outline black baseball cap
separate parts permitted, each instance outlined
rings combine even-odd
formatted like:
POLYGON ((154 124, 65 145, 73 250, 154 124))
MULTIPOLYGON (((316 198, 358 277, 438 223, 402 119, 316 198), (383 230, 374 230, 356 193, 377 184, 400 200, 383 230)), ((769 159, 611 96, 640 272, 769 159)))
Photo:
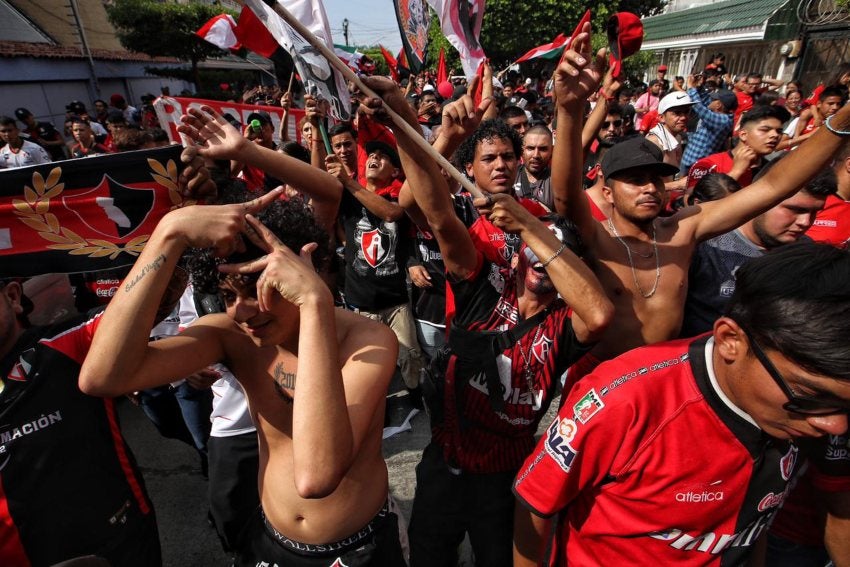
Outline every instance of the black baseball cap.
POLYGON ((601 163, 603 174, 606 179, 624 170, 635 168, 651 168, 663 176, 676 175, 680 171, 676 166, 663 162, 663 152, 658 146, 641 136, 637 137, 630 138, 613 146, 604 154, 601 163))
POLYGON ((272 124, 269 114, 265 112, 257 111, 249 114, 246 120, 246 124, 250 124, 254 120, 258 120, 262 124, 272 124))
POLYGON ((737 96, 731 91, 726 89, 723 89, 710 93, 710 100, 719 100, 723 105, 727 111, 731 111, 737 109, 738 103, 737 96))
POLYGON ((77 114, 82 114, 86 112, 86 107, 82 102, 78 101, 71 101, 66 107, 66 111, 71 112, 77 114))
POLYGON ((26 119, 27 118, 33 114, 27 109, 22 107, 21 108, 17 108, 14 112, 15 115, 17 119, 22 120, 26 119))
POLYGON ((396 149, 386 142, 376 140, 366 143, 365 147, 367 156, 376 151, 380 151, 389 157, 393 165, 397 168, 401 167, 400 159, 396 149))

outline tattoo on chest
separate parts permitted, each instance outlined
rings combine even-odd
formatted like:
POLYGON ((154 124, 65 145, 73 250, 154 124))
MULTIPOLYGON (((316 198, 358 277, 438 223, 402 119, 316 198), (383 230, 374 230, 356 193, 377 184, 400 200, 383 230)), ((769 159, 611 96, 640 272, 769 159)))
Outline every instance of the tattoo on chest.
POLYGON ((284 388, 294 391, 296 380, 296 374, 284 370, 283 363, 279 362, 274 368, 273 372, 274 384, 275 390, 282 399, 288 402, 292 402, 292 396, 285 391, 284 388))
POLYGON ((158 271, 162 266, 167 258, 163 255, 160 255, 150 263, 142 267, 138 274, 133 279, 133 280, 125 284, 125 292, 128 292, 145 277, 148 273, 158 271))

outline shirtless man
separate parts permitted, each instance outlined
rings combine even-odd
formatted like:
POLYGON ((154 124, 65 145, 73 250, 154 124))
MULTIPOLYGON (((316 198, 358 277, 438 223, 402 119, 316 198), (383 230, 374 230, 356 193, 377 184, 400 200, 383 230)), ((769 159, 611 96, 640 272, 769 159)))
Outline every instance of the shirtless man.
MULTIPOLYGON (((223 362, 242 383, 257 428, 260 450, 259 486, 262 509, 247 527, 238 548, 239 564, 313 565, 317 559, 342 565, 403 565, 395 515, 388 510, 387 470, 381 452, 384 400, 397 355, 397 344, 390 329, 334 307, 331 293, 319 277, 310 259, 320 233, 297 202, 281 203, 279 188, 249 203, 181 208, 163 218, 102 319, 80 379, 83 391, 110 396, 163 384, 215 362, 223 362), (149 328, 160 296, 182 253, 189 248, 210 248, 214 256, 247 261, 218 267, 192 269, 196 287, 202 275, 218 284, 227 308, 225 314, 206 315, 180 335, 149 344, 143 330, 149 328), (262 211, 277 235, 254 217, 262 211), (254 245, 248 252, 244 236, 254 245)), ((207 107, 188 116, 180 130, 202 144, 201 154, 214 159, 231 159, 235 153, 248 163, 261 152, 207 107)), ((336 183, 327 174, 293 161, 286 181, 300 187, 336 183)), ((287 157, 273 152, 277 160, 287 157)))
MULTIPOLYGON (((604 190, 606 200, 612 204, 611 216, 605 224, 594 220, 582 190, 580 161, 575 158, 573 149, 581 145, 582 115, 586 97, 597 88, 604 62, 601 52, 592 60, 588 24, 575 44, 577 51, 570 50, 555 74, 555 88, 558 106, 559 140, 553 156, 552 179, 556 211, 575 222, 591 255, 592 267, 615 307, 615 318, 599 343, 590 353, 597 361, 610 359, 630 349, 676 337, 681 326, 688 281, 688 268, 697 243, 734 229, 787 198, 825 165, 843 139, 824 128, 757 182, 727 198, 683 209, 671 217, 658 218, 666 198, 660 165, 642 166, 640 161, 632 162, 639 167, 603 169, 606 179, 604 190)), ((850 107, 845 107, 830 120, 835 130, 850 130, 850 107)), ((639 140, 634 144, 649 144, 657 150, 650 142, 639 140)), ((631 152, 621 152, 627 160, 631 152)), ((612 157, 613 148, 605 157, 612 157)))

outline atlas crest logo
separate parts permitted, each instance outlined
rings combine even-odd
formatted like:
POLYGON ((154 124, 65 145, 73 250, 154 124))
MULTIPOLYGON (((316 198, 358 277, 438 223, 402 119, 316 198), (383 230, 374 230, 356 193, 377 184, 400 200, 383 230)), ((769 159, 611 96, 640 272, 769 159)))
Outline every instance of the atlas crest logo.
POLYGON ((788 451, 780 460, 780 472, 783 480, 788 481, 790 480, 795 470, 795 466, 797 462, 798 450, 797 446, 791 445, 788 451))
POLYGON ((97 186, 87 191, 74 193, 61 198, 63 206, 75 215, 75 219, 87 230, 80 230, 72 225, 71 229, 84 234, 95 233, 109 239, 121 239, 131 236, 145 221, 153 210, 155 195, 153 189, 127 187, 115 181, 106 174, 97 186))

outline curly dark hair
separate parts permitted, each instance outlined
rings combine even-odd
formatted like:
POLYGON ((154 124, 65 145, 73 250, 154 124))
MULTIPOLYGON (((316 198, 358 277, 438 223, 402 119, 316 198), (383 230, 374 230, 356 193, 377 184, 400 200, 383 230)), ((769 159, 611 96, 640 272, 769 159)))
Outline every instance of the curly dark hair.
MULTIPOLYGON (((320 273, 326 266, 330 256, 330 247, 328 234, 316 223, 311 209, 304 199, 296 197, 286 200, 277 200, 256 216, 267 227, 288 247, 297 253, 305 245, 312 242, 318 243, 318 248, 312 253, 312 263, 320 273)), ((234 254, 224 259, 214 257, 210 249, 191 249, 185 254, 184 261, 195 290, 202 293, 215 294, 219 292, 220 283, 228 275, 218 272, 217 265, 224 263, 237 263, 249 261, 265 254, 245 237, 246 251, 234 254)), ((240 180, 230 180, 219 185, 219 197, 216 204, 228 204, 241 203, 254 199, 257 195, 248 191, 240 180)))
POLYGON ((509 141, 513 148, 515 154, 518 159, 521 155, 522 147, 522 140, 518 133, 500 119, 491 119, 483 121, 473 134, 462 143, 456 151, 454 157, 455 161, 463 168, 472 163, 474 159, 476 149, 481 142, 499 139, 509 141))

